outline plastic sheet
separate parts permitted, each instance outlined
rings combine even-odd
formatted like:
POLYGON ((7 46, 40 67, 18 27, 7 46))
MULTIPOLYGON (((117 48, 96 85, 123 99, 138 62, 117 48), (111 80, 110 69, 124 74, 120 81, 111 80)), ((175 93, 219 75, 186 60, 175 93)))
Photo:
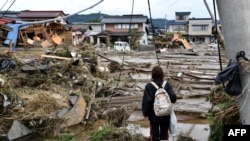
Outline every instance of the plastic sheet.
POLYGON ((177 133, 177 118, 175 114, 174 110, 172 110, 170 121, 170 129, 169 127, 170 131, 171 136, 172 134, 173 140, 175 140, 177 133))

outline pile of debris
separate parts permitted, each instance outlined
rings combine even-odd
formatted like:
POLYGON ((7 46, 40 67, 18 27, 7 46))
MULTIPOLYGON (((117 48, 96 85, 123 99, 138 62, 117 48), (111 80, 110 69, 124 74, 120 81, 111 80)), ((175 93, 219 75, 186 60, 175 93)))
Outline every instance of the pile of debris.
POLYGON ((133 104, 129 104, 117 109, 108 109, 104 111, 100 106, 103 105, 108 105, 108 100, 95 101, 95 97, 115 95, 114 88, 116 84, 113 78, 107 78, 110 69, 105 70, 98 66, 98 59, 94 47, 87 44, 77 48, 70 47, 45 48, 36 48, 32 52, 32 58, 27 50, 21 54, 19 52, 7 54, 0 54, 1 58, 1 74, 0 78, 1 82, 0 109, 1 117, 0 134, 1 138, 7 138, 10 140, 14 140, 34 132, 44 135, 47 133, 54 132, 56 136, 64 131, 67 127, 78 124, 97 120, 99 118, 107 119, 111 123, 120 127, 137 105, 133 104), (37 57, 37 53, 34 52, 41 52, 37 57), (122 114, 112 114, 115 113, 124 113, 122 114))
POLYGON ((180 47, 190 50, 192 50, 192 48, 186 39, 181 36, 182 35, 176 34, 171 35, 161 36, 155 37, 155 44, 158 49, 157 50, 158 53, 163 52, 167 52, 168 50, 172 50, 182 48, 180 47))
POLYGON ((20 30, 19 35, 20 38, 19 45, 28 46, 44 47, 48 47, 52 45, 52 44, 59 45, 64 41, 64 43, 71 44, 72 42, 72 32, 69 27, 67 30, 66 26, 63 25, 59 23, 52 22, 47 25, 42 24, 38 24, 30 25, 26 27, 24 27, 20 30))
POLYGON ((66 45, 70 45, 74 42, 72 36, 72 35, 74 31, 72 31, 72 27, 68 27, 62 24, 54 22, 49 22, 51 23, 43 23, 31 24, 27 23, 21 24, 9 24, 2 26, 0 26, 0 42, 5 45, 9 46, 9 52, 16 51, 16 47, 42 47, 44 48, 53 46, 57 46, 62 44, 66 45))

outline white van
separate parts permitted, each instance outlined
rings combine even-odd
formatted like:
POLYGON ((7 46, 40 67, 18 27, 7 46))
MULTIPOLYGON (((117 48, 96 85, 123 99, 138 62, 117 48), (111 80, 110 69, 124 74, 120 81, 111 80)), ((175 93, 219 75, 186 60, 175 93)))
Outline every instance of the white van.
POLYGON ((117 41, 114 43, 114 49, 120 51, 130 51, 130 47, 128 43, 129 42, 117 41))

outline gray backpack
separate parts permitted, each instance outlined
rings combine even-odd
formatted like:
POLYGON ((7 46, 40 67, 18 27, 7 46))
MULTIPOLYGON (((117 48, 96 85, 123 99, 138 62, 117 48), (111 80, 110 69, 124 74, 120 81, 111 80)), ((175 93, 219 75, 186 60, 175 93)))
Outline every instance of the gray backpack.
POLYGON ((152 85, 153 83, 153 86, 157 89, 155 93, 154 107, 154 111, 157 117, 158 116, 163 116, 170 115, 172 111, 172 103, 169 96, 167 92, 164 88, 167 82, 168 81, 164 81, 162 85, 162 88, 159 88, 155 82, 151 82, 152 85))

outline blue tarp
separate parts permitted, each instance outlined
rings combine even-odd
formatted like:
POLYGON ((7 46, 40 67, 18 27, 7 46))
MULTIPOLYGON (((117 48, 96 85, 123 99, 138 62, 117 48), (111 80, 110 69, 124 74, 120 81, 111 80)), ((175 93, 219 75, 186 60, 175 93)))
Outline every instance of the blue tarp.
POLYGON ((24 24, 9 24, 11 23, 7 24, 7 26, 13 29, 12 31, 8 32, 7 38, 4 42, 5 45, 9 45, 9 44, 12 39, 12 51, 14 52, 16 51, 16 47, 18 35, 19 29, 21 26, 24 26, 24 24))

